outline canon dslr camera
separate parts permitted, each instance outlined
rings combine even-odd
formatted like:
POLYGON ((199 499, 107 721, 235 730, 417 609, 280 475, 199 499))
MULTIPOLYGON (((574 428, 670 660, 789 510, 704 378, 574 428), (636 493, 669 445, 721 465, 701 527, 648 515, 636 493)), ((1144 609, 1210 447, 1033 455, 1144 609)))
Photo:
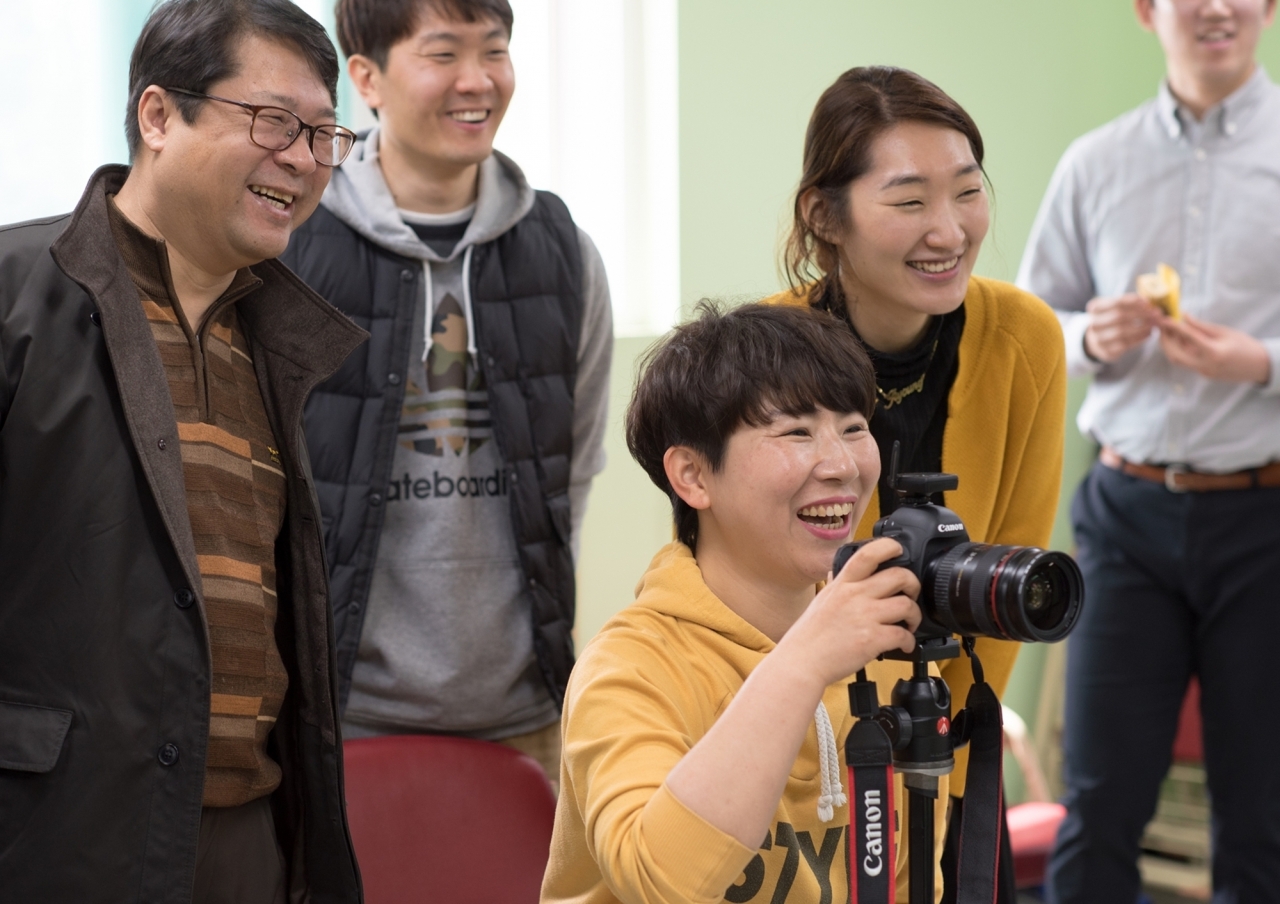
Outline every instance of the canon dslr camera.
MULTIPOLYGON (((924 617, 915 635, 919 644, 960 634, 1026 642, 1053 642, 1063 639, 1073 628, 1079 616, 1083 598, 1083 576, 1071 556, 1038 548, 972 543, 961 520, 953 511, 930 502, 932 494, 957 489, 958 476, 938 473, 898 473, 894 484, 903 504, 874 525, 873 537, 893 537, 903 548, 902 555, 881 565, 878 570, 900 566, 912 571, 922 584, 918 604, 924 617)), ((838 572, 866 541, 841 546, 835 557, 834 572, 838 572)))

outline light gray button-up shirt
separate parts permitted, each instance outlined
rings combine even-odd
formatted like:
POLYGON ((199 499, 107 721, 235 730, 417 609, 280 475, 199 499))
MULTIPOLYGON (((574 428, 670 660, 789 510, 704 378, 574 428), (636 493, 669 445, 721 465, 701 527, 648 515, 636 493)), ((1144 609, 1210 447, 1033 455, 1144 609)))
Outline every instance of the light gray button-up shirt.
POLYGON ((1198 121, 1180 106, 1165 83, 1153 100, 1074 141, 1059 162, 1031 233, 1016 282, 1052 304, 1063 323, 1070 375, 1095 374, 1079 416, 1078 428, 1135 462, 1182 464, 1205 472, 1229 472, 1280 460, 1280 90, 1260 67, 1247 83, 1198 121), (1155 335, 1111 365, 1094 362, 1084 354, 1085 304, 1095 296, 1112 296, 1134 291, 1136 277, 1162 262, 1175 266, 1182 276, 1181 309, 1201 319, 1241 330, 1264 342, 1271 360, 1270 382, 1264 386, 1214 381, 1168 362, 1155 335))

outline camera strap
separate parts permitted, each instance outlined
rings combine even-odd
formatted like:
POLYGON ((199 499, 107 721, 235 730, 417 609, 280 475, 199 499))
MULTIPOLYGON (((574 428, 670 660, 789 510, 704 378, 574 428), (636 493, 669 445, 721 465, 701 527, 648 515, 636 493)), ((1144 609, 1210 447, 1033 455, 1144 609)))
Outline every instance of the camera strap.
MULTIPOLYGON (((849 782, 850 830, 848 850, 851 904, 891 904, 895 898, 896 856, 894 834, 897 827, 894 794, 893 747, 887 732, 875 718, 880 709, 875 685, 861 670, 849 688, 851 711, 858 719, 847 737, 845 748, 849 782)), ((1002 825, 1002 714, 999 700, 986 681, 971 638, 963 638, 963 646, 970 659, 975 677, 963 710, 953 719, 955 733, 969 741, 969 756, 955 887, 957 904, 995 904, 1002 825)))
POLYGON ((845 746, 849 785, 850 833, 848 845, 851 904, 890 904, 894 899, 896 856, 894 841, 896 818, 893 777, 894 773, 892 744, 884 729, 874 718, 879 708, 875 684, 867 679, 864 671, 859 671, 856 681, 849 686, 852 713, 859 718, 850 731, 845 746))
POLYGON ((992 688, 985 681, 981 664, 974 651, 974 639, 966 637, 962 642, 971 662, 974 679, 962 714, 963 732, 968 735, 969 753, 964 802, 961 818, 956 884, 958 904, 990 904, 996 900, 997 880, 1002 829, 1003 789, 1003 737, 1001 705, 992 688))

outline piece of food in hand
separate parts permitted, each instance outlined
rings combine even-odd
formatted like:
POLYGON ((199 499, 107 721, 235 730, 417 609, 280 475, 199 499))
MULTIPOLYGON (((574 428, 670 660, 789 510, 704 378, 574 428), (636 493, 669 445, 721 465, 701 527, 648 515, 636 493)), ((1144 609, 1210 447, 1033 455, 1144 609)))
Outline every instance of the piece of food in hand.
POLYGON ((1179 299, 1180 295, 1180 276, 1174 268, 1161 262, 1157 267, 1157 272, 1139 275, 1136 281, 1137 293, 1158 307, 1169 317, 1176 320, 1180 319, 1179 299))

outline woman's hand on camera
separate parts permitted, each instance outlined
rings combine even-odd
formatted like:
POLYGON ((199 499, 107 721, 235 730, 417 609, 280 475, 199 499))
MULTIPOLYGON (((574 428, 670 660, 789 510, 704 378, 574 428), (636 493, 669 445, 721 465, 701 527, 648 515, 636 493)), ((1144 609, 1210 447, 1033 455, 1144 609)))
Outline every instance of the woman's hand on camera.
POLYGON ((851 675, 881 654, 894 649, 910 652, 915 646, 914 631, 919 625, 922 616, 915 600, 920 591, 919 579, 907 569, 899 567, 876 571, 881 564, 900 555, 903 549, 896 540, 880 538, 862 547, 816 596, 778 646, 792 647, 808 668, 812 668, 824 687, 851 675))

